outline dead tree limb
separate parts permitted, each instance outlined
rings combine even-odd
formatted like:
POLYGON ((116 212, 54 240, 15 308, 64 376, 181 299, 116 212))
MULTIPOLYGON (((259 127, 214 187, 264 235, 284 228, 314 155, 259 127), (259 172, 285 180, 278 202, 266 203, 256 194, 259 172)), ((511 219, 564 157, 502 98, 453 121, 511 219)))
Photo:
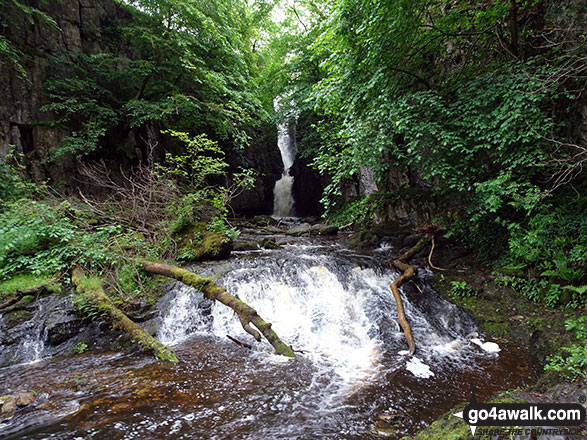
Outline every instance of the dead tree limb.
POLYGON ((25 296, 30 295, 36 295, 40 293, 45 289, 45 285, 43 284, 29 289, 17 290, 14 295, 12 295, 9 299, 2 303, 0 303, 0 311, 8 311, 8 307, 17 303, 25 296))
POLYGON ((202 277, 184 269, 174 266, 159 263, 155 263, 144 259, 139 259, 138 261, 144 270, 148 272, 173 278, 202 292, 204 296, 212 300, 215 300, 233 309, 237 315, 245 331, 250 334, 259 342, 262 334, 273 347, 277 353, 294 359, 295 355, 291 347, 284 343, 273 330, 270 323, 265 322, 252 307, 230 294, 224 289, 219 286, 211 279, 202 277), (255 330, 250 324, 253 324, 259 331, 255 330))
POLYGON ((445 271, 446 269, 441 268, 434 265, 433 265, 432 261, 432 257, 435 246, 434 234, 433 236, 432 234, 431 241, 431 249, 429 254, 428 259, 429 266, 433 269, 440 271, 445 271))
POLYGON ((120 309, 115 306, 104 292, 100 280, 86 277, 83 270, 79 267, 75 267, 72 271, 71 279, 76 288, 77 295, 80 297, 83 303, 98 312, 113 328, 121 330, 130 336, 132 340, 144 349, 153 353, 158 359, 173 362, 178 362, 176 355, 171 349, 147 333, 137 324, 126 316, 120 309))
POLYGON ((391 264, 403 273, 389 286, 395 299, 398 316, 398 320, 408 343, 410 356, 411 355, 415 354, 416 344, 411 327, 405 315, 403 303, 399 290, 399 287, 405 282, 409 280, 414 276, 416 272, 415 268, 406 262, 423 248, 429 240, 428 235, 420 239, 413 247, 396 259, 391 261, 391 264))
POLYGON ((226 335, 228 339, 240 346, 247 349, 252 350, 253 347, 251 345, 241 341, 229 335, 226 335))
POLYGON ((47 282, 31 288, 18 290, 7 300, 0 304, 0 313, 7 313, 16 309, 8 307, 18 303, 24 296, 35 295, 38 299, 39 295, 52 291, 51 288, 54 288, 54 284, 56 281, 56 277, 47 282))

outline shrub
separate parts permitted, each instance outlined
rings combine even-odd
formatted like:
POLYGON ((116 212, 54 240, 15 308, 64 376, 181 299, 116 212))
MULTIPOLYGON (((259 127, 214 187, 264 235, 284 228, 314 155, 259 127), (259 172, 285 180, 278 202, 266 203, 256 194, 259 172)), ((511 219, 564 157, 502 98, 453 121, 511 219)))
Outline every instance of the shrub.
POLYGON ((564 377, 571 380, 587 379, 587 316, 567 319, 565 327, 567 331, 575 331, 576 344, 569 346, 563 347, 560 354, 549 357, 549 362, 545 367, 545 371, 554 371, 559 373, 564 377))
POLYGON ((466 281, 451 281, 452 288, 451 289, 451 294, 458 297, 467 297, 465 298, 476 296, 477 292, 470 287, 468 285, 466 281))

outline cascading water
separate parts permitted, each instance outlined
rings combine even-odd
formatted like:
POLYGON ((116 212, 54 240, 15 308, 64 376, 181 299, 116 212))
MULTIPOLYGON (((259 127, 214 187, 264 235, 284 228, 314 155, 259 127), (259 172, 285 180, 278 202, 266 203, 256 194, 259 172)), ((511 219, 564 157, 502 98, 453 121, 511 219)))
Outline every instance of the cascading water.
MULTIPOLYGON (((278 218, 289 217, 295 215, 293 193, 292 191, 294 178, 288 173, 295 160, 295 156, 297 148, 295 136, 295 119, 293 115, 287 114, 282 121, 277 124, 278 138, 278 147, 280 151, 283 165, 283 173, 281 178, 275 183, 274 192, 274 207, 273 216, 278 218)), ((276 111, 279 110, 279 98, 275 98, 274 104, 276 111)))
POLYGON ((30 319, 24 320, 21 324, 9 329, 5 328, 4 318, 0 318, 0 354, 0 365, 24 363, 34 362, 42 357, 45 346, 44 340, 46 339, 44 322, 48 312, 55 302, 53 299, 43 299, 38 301, 34 312, 30 315, 30 319))
POLYGON ((173 366, 155 361, 147 355, 101 352, 57 357, 34 364, 0 368, 0 382, 6 384, 6 395, 18 390, 36 390, 38 407, 17 413, 11 421, 0 426, 6 439, 146 438, 153 439, 280 439, 377 440, 376 422, 382 413, 400 420, 394 440, 417 429, 460 402, 468 400, 470 383, 477 386, 477 396, 481 401, 498 390, 522 384, 532 372, 532 363, 523 350, 506 344, 498 354, 481 350, 487 344, 470 335, 475 323, 426 287, 424 269, 417 280, 424 293, 405 297, 406 312, 418 344, 417 357, 401 355, 407 346, 397 322, 396 309, 388 287, 395 275, 380 263, 385 257, 384 253, 358 254, 326 240, 311 242, 301 238, 275 236, 282 249, 239 252, 227 262, 208 262, 193 270, 217 278, 219 284, 254 307, 273 327, 280 337, 297 351, 295 361, 275 354, 267 341, 257 343, 245 332, 229 307, 206 300, 200 292, 176 284, 160 302, 161 320, 158 337, 172 346, 182 362, 173 366), (249 351, 228 340, 226 334, 253 345, 249 351))
MULTIPOLYGON (((418 356, 403 363, 405 342, 403 334, 396 320, 396 309, 389 288, 394 276, 371 257, 350 254, 341 248, 329 246, 289 245, 284 250, 265 255, 239 259, 219 281, 227 290, 254 307, 262 317, 270 317, 277 333, 295 349, 299 349, 318 371, 317 377, 328 378, 330 384, 328 398, 370 382, 380 371, 383 356, 396 356, 398 365, 405 365, 406 370, 415 376, 423 378, 432 377, 439 363, 457 365, 466 356, 478 356, 480 351, 467 338, 476 330, 473 322, 453 305, 436 296, 429 298, 428 310, 422 310, 406 299, 405 308, 418 343, 418 356)), ((177 344, 195 334, 213 334, 219 337, 229 334, 245 340, 249 338, 230 309, 224 306, 206 301, 192 289, 178 284, 174 293, 175 297, 167 311, 159 335, 160 339, 169 344, 177 344)), ((270 346, 262 345, 266 351, 272 351, 270 346)))

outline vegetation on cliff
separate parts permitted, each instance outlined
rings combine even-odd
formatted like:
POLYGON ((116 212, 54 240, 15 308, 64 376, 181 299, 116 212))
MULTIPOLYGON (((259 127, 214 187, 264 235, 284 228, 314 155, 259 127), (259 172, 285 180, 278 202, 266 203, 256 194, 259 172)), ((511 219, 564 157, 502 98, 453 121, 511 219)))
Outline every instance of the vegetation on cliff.
POLYGON ((354 222, 358 228, 393 227, 399 210, 412 223, 438 222, 444 226, 444 235, 474 250, 479 260, 499 273, 503 283, 525 294, 531 300, 553 307, 583 310, 587 302, 587 224, 585 218, 585 161, 587 157, 585 119, 581 115, 586 105, 585 6, 578 2, 518 1, 472 2, 387 1, 374 6, 361 1, 349 0, 338 2, 301 2, 303 12, 279 41, 288 58, 279 78, 300 113, 302 122, 301 154, 311 158, 317 170, 332 177, 323 197, 327 217, 341 225, 354 222), (354 199, 348 189, 363 179, 366 170, 373 172, 379 192, 371 194, 356 192, 354 199))

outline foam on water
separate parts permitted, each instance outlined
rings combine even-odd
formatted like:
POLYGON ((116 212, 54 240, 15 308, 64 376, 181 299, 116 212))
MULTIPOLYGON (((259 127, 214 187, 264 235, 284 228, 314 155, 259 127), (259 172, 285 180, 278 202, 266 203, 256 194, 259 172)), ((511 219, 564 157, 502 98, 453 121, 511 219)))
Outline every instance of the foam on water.
MULTIPOLYGON (((348 251, 340 258, 326 252, 324 248, 301 246, 287 246, 282 250, 266 253, 252 258, 242 258, 232 263, 233 269, 217 281, 229 292, 255 308, 261 317, 268 321, 281 339, 300 352, 299 357, 308 361, 325 376, 342 389, 348 389, 374 381, 381 367, 382 356, 389 348, 396 353, 405 347, 405 338, 397 322, 397 312, 389 287, 395 275, 366 256, 349 256, 348 251)), ((408 363, 398 361, 398 369, 404 366, 418 378, 425 379, 434 375, 428 366, 441 361, 452 360, 458 366, 458 359, 471 354, 470 344, 461 343, 474 328, 469 320, 462 320, 458 310, 440 298, 433 298, 434 310, 422 310, 405 297, 404 306, 418 344, 418 358, 410 359, 408 363)), ((178 286, 158 336, 166 344, 175 344, 195 334, 213 334, 225 340, 227 334, 252 344, 266 357, 274 350, 265 342, 257 345, 245 331, 233 311, 222 304, 211 303, 192 289, 178 286)), ((275 356, 282 362, 286 358, 275 356)))

